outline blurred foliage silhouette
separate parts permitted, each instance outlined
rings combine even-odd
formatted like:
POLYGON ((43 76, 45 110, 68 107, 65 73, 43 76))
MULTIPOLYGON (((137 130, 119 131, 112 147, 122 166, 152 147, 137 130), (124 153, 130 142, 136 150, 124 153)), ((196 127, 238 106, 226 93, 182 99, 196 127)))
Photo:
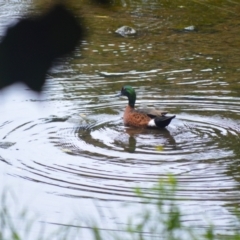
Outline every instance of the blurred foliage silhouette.
MULTIPOLYGON (((37 16, 25 17, 18 21, 18 23, 8 28, 0 44, 0 89, 17 82, 23 82, 31 89, 40 93, 45 82, 46 76, 49 69, 57 59, 71 53, 84 37, 86 32, 83 20, 80 16, 76 17, 72 11, 67 8, 67 4, 57 2, 49 8, 48 11, 37 16)), ((94 2, 102 5, 107 6, 109 2, 108 0, 95 0, 94 2)))

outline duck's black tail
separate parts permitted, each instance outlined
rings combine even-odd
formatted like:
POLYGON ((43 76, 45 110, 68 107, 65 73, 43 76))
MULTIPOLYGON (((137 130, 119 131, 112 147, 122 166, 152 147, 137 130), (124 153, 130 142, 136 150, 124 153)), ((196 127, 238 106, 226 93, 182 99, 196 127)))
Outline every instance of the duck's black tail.
POLYGON ((175 114, 174 116, 164 116, 156 117, 154 120, 157 127, 162 128, 163 128, 169 125, 172 119, 175 118, 175 114))

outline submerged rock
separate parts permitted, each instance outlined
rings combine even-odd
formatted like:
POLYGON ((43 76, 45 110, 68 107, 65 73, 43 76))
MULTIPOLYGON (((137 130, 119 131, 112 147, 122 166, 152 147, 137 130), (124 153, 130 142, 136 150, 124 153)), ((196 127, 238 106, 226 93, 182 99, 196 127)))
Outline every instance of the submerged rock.
POLYGON ((183 27, 185 28, 174 29, 174 31, 181 33, 182 33, 197 32, 198 30, 196 26, 190 25, 192 26, 183 27))
POLYGON ((191 25, 191 26, 186 27, 182 30, 189 31, 196 31, 197 30, 195 26, 191 25))
POLYGON ((137 31, 133 28, 128 26, 123 26, 119 28, 114 32, 124 37, 126 37, 136 35, 137 31))

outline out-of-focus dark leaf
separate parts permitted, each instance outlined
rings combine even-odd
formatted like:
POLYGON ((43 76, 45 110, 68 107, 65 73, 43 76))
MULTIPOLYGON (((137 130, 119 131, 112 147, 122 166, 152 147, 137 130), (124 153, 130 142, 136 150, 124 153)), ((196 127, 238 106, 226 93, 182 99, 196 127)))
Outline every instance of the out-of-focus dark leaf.
POLYGON ((84 36, 84 29, 82 23, 79 18, 76 18, 72 12, 65 6, 61 4, 56 4, 49 9, 48 12, 36 17, 29 17, 22 19, 15 25, 8 29, 0 44, 0 89, 4 88, 4 87, 16 82, 23 82, 33 90, 40 92, 45 81, 46 75, 47 72, 57 58, 61 57, 73 51, 79 42, 84 36))

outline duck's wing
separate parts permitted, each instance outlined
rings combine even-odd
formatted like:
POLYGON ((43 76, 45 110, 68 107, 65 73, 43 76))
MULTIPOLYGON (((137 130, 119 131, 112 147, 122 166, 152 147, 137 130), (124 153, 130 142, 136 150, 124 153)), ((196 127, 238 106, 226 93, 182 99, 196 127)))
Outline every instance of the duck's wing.
POLYGON ((149 117, 153 118, 157 117, 164 116, 169 112, 165 111, 161 111, 157 109, 153 108, 137 108, 136 111, 140 113, 147 114, 149 117))

